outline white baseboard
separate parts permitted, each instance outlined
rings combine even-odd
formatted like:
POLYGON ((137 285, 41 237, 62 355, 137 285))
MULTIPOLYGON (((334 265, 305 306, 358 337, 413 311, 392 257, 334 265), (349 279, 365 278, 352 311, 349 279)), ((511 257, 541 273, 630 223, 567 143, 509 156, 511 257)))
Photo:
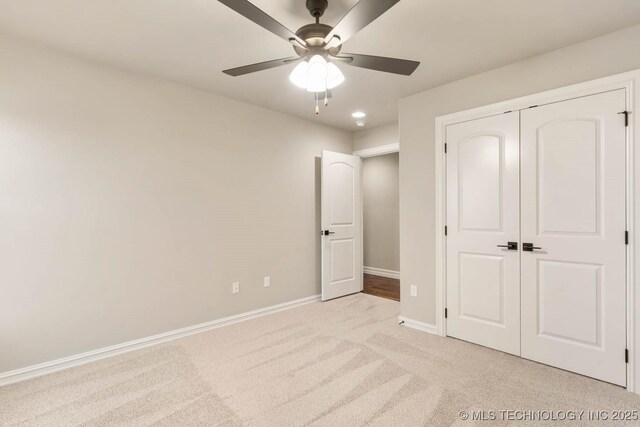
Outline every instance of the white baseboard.
POLYGON ((394 279, 400 279, 400 272, 398 271, 389 270, 372 267, 363 266, 363 270, 364 274, 368 274, 378 276, 394 279))
POLYGON ((401 316, 399 316, 399 321, 404 323, 402 324, 408 327, 432 334, 436 335, 440 335, 437 330, 436 325, 426 323, 414 320, 401 316))
POLYGON ((319 295, 308 297, 263 308, 175 330, 87 352, 11 371, 0 373, 0 386, 2 386, 51 373, 120 354, 199 333, 278 312, 321 300, 319 295))

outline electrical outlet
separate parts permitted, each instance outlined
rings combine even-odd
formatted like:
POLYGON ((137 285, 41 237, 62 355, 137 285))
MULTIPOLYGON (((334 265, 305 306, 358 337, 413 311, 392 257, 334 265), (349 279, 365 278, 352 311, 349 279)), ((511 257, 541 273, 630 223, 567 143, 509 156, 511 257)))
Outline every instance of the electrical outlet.
POLYGON ((266 287, 270 287, 270 278, 269 276, 265 276, 263 282, 263 286, 266 287))
POLYGON ((240 291, 240 283, 238 282, 234 282, 232 285, 232 293, 234 294, 238 294, 240 291))
POLYGON ((417 295, 417 286, 415 285, 411 285, 410 288, 410 294, 412 297, 416 297, 417 295))

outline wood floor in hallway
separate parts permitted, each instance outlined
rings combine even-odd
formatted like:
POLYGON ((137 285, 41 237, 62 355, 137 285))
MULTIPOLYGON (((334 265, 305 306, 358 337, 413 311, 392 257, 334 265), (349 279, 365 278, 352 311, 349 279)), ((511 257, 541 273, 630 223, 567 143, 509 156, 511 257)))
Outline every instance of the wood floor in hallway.
POLYGON ((396 301, 400 301, 400 282, 398 279, 394 279, 378 276, 368 274, 364 274, 363 287, 363 293, 389 299, 396 301))

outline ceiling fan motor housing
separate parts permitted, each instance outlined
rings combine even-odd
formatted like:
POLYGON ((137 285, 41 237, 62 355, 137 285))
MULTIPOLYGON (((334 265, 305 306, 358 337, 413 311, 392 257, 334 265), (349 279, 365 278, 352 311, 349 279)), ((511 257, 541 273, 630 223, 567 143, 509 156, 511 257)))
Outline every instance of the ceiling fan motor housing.
POLYGON ((325 24, 317 23, 313 23, 304 26, 297 30, 296 35, 305 41, 311 50, 308 51, 293 44, 294 49, 300 57, 307 56, 310 52, 314 54, 328 55, 337 55, 341 49, 341 45, 328 49, 325 48, 326 44, 324 39, 331 31, 334 28, 325 24))
POLYGON ((328 6, 328 0, 306 0, 306 7, 312 16, 317 19, 323 15, 328 6))

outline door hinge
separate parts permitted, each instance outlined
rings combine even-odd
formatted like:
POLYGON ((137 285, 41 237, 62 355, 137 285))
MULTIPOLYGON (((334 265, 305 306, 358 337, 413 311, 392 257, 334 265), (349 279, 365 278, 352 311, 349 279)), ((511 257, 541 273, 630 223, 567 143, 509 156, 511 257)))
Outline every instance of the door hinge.
POLYGON ((625 245, 628 245, 629 243, 629 232, 627 231, 625 231, 625 245))
POLYGON ((447 154, 447 143, 444 143, 444 153, 447 154))
POLYGON ((627 349, 625 349, 625 363, 629 363, 629 350, 627 349))
POLYGON ((625 127, 628 127, 629 125, 629 116, 630 112, 628 111, 624 111, 617 114, 624 114, 625 122, 625 127))
POLYGON ((448 311, 446 307, 444 310, 445 320, 448 316, 448 311))
POLYGON ((446 225, 444 228, 444 235, 447 236, 448 234, 448 228, 446 225))

